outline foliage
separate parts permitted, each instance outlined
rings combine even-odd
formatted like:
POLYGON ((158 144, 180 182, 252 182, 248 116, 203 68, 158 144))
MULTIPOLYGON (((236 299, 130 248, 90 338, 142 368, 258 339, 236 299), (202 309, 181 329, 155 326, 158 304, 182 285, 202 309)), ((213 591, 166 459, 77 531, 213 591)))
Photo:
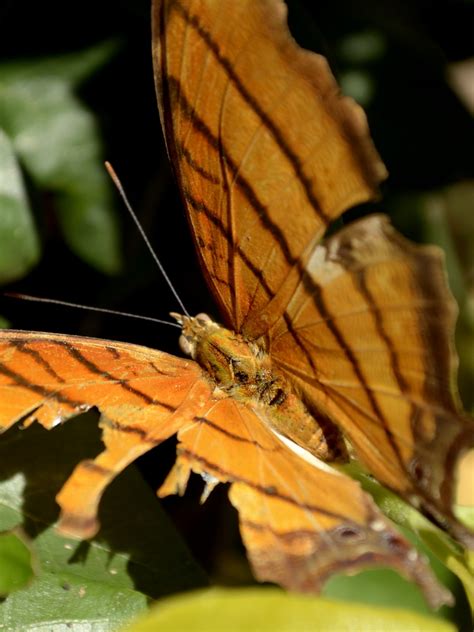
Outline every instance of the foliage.
POLYGON ((41 192, 53 195, 55 210, 65 238, 70 247, 89 263, 106 272, 117 272, 120 260, 117 225, 111 201, 110 187, 101 164, 101 141, 93 114, 74 97, 73 89, 111 56, 113 48, 109 43, 76 54, 48 59, 5 63, 0 66, 0 163, 1 171, 0 188, 1 202, 0 229, 0 281, 7 282, 21 277, 38 261, 40 253, 39 236, 32 217, 26 188, 20 166, 24 168, 32 182, 41 192))

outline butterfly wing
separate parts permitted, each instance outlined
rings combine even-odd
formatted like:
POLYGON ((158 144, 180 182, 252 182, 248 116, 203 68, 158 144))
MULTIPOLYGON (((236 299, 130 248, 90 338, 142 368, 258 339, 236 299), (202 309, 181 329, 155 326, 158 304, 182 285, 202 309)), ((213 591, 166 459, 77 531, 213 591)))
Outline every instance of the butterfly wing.
POLYGON ((363 112, 351 101, 342 97, 324 59, 297 47, 287 31, 284 4, 278 0, 231 2, 154 0, 154 64, 160 110, 170 155, 176 170, 204 271, 227 321, 251 340, 264 336, 276 362, 303 391, 312 409, 338 423, 350 438, 360 458, 381 481, 433 515, 466 544, 473 539, 452 515, 454 472, 459 455, 472 443, 472 425, 460 415, 451 395, 456 361, 451 342, 455 312, 438 255, 433 249, 418 249, 404 241, 380 218, 347 229, 323 246, 317 245, 329 222, 353 204, 372 198, 385 171, 371 142, 363 112))
POLYGON ((79 464, 60 492, 57 499, 62 509, 60 526, 63 531, 83 538, 92 536, 98 529, 96 514, 100 497, 110 481, 135 459, 174 434, 181 426, 197 415, 210 396, 210 387, 197 364, 154 350, 134 345, 79 337, 50 334, 19 332, 5 330, 0 332, 0 430, 4 430, 20 420, 27 426, 35 420, 48 429, 96 405, 101 413, 100 423, 105 450, 94 460, 83 461, 79 464))
POLYGON ((240 528, 254 572, 259 580, 276 582, 288 589, 304 592, 318 592, 329 577, 338 572, 355 572, 365 567, 377 565, 391 566, 420 585, 432 606, 436 607, 449 598, 439 586, 430 571, 406 541, 397 533, 355 481, 330 470, 317 469, 297 456, 269 430, 262 410, 254 410, 231 399, 222 399, 212 404, 200 418, 179 431, 178 459, 174 468, 160 490, 159 495, 184 492, 191 471, 201 474, 210 488, 218 481, 231 483, 230 499, 239 512, 240 528))
POLYGON ((280 0, 224 0, 216 1, 155 0, 153 6, 153 58, 160 113, 170 156, 177 175, 203 269, 227 323, 234 330, 253 329, 246 323, 264 310, 290 274, 296 283, 304 261, 304 253, 318 242, 328 224, 350 206, 371 198, 386 172, 370 140, 364 112, 350 99, 342 96, 324 58, 297 47, 286 26, 286 5, 280 0))
POLYGON ((350 439, 359 457, 377 479, 429 513, 467 545, 473 546, 474 538, 453 516, 452 506, 455 489, 455 468, 461 454, 474 444, 474 423, 459 411, 458 399, 455 391, 457 362, 453 342, 456 307, 446 283, 441 254, 438 248, 416 246, 400 236, 383 216, 371 216, 345 228, 315 249, 306 269, 306 275, 288 302, 284 315, 270 332, 272 356, 276 364, 302 391, 309 400, 316 403, 334 419, 350 439))

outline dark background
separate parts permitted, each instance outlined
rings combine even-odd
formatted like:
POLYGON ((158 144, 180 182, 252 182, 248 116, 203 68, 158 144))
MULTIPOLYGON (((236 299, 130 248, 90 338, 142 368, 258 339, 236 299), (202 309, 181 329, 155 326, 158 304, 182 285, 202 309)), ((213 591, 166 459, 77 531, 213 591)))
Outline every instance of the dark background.
MULTIPOLYGON (((337 77, 359 67, 357 61, 348 60, 341 52, 341 43, 348 34, 373 31, 382 36, 386 49, 381 57, 364 65, 363 70, 371 76, 375 91, 368 109, 369 123, 378 149, 390 172, 390 179, 383 187, 384 200, 370 208, 352 212, 349 217, 371 210, 393 211, 394 221, 415 241, 423 237, 419 215, 396 208, 401 195, 413 196, 473 177, 474 165, 474 135, 471 116, 445 81, 446 65, 473 56, 473 4, 465 0, 343 0, 317 1, 289 0, 291 30, 300 43, 327 56, 337 77)), ((113 163, 145 230, 190 313, 215 310, 197 264, 179 196, 168 165, 161 134, 152 78, 149 2, 144 0, 82 0, 76 3, 67 2, 3 0, 0 5, 0 57, 2 61, 54 56, 82 49, 110 38, 119 41, 118 54, 80 88, 79 96, 97 116, 105 145, 105 157, 113 163)), ((118 197, 116 204, 122 228, 123 272, 111 278, 94 270, 71 253, 65 245, 54 214, 54 192, 35 191, 35 213, 45 252, 41 262, 29 276, 10 285, 7 290, 166 318, 169 311, 178 308, 118 197)), ((27 303, 1 297, 0 311, 15 328, 73 333, 140 343, 178 353, 175 331, 157 325, 54 306, 27 303)), ((185 514, 182 524, 190 539, 207 531, 207 547, 200 539, 201 556, 204 560, 221 530, 218 521, 210 522, 211 510, 205 513, 196 508, 197 518, 180 502, 179 507, 171 502, 171 512, 185 514)), ((154 485, 173 458, 163 451, 158 463, 154 454, 142 461, 143 471, 154 485)), ((214 492, 210 502, 219 505, 220 492, 214 492)))

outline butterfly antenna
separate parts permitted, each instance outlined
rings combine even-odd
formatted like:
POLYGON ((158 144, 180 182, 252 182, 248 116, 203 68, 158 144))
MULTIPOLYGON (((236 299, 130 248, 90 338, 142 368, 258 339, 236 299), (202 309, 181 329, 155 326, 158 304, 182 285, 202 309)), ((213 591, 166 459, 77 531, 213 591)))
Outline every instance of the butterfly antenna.
POLYGON ((158 323, 178 328, 182 328, 179 324, 151 317, 104 308, 90 306, 54 299, 37 297, 29 295, 9 292, 6 292, 2 295, 10 297, 29 301, 52 304, 90 311, 127 317, 158 323))
POLYGON ((189 314, 176 290, 166 272, 151 244, 126 195, 122 185, 115 171, 110 163, 106 160, 105 166, 121 197, 129 213, 136 225, 147 247, 159 269, 184 314, 189 317, 189 314))

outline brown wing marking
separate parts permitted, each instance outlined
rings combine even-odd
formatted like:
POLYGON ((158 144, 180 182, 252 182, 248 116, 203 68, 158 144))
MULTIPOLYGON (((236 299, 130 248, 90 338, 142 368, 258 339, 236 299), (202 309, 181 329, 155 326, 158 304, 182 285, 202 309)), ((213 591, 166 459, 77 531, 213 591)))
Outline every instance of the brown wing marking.
POLYGON ((57 498, 62 510, 60 530, 82 538, 93 536, 98 528, 96 517, 98 503, 104 490, 111 480, 136 458, 175 433, 183 425, 200 412, 210 396, 210 387, 196 363, 180 359, 158 351, 137 346, 69 336, 6 331, 0 331, 0 428, 5 429, 21 419, 27 425, 36 421, 49 429, 95 405, 100 409, 102 434, 105 450, 93 461, 84 461, 78 465, 57 498))
POLYGON ((336 572, 354 572, 362 568, 378 565, 390 565, 420 585, 433 607, 450 600, 446 591, 438 586, 430 571, 410 546, 390 525, 355 481, 339 474, 313 467, 297 456, 282 443, 251 410, 231 399, 219 400, 201 419, 177 432, 179 441, 177 462, 159 492, 160 496, 184 492, 191 471, 201 474, 211 488, 218 481, 231 483, 230 499, 239 512, 241 534, 257 579, 276 582, 288 589, 307 592, 318 592, 329 577, 336 572))
POLYGON ((155 76, 161 118, 171 159, 177 174, 205 275, 229 324, 239 330, 266 306, 288 275, 290 269, 300 266, 304 251, 322 235, 329 221, 354 204, 374 197, 378 183, 387 174, 371 142, 363 112, 353 101, 342 96, 324 58, 299 48, 290 35, 286 23, 286 7, 280 0, 224 0, 220 2, 175 0, 155 0, 153 4, 153 49, 155 76), (292 231, 286 230, 289 218, 296 215, 292 231), (298 125, 291 124, 297 113, 298 125))
POLYGON ((474 444, 474 424, 459 409, 458 398, 454 388, 457 362, 452 339, 456 312, 454 302, 447 287, 439 251, 435 248, 415 246, 400 236, 383 216, 372 216, 349 226, 316 248, 306 270, 312 284, 303 281, 287 303, 285 317, 280 319, 272 332, 272 355, 282 370, 296 382, 310 400, 318 402, 339 425, 350 439, 361 459, 378 480, 425 510, 468 546, 473 546, 473 537, 454 517, 452 511, 456 465, 461 454, 474 444), (301 347, 306 348, 306 356, 299 351, 301 347), (292 325, 291 331, 286 327, 289 319, 292 325))

